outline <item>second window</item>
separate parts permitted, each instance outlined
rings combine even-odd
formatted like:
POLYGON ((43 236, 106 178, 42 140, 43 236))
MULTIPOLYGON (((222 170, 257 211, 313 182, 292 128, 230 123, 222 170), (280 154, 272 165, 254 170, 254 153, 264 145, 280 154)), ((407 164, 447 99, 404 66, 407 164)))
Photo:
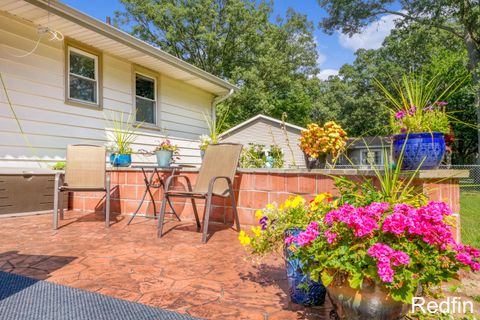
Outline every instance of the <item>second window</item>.
POLYGON ((143 122, 152 124, 156 124, 156 82, 156 78, 149 77, 139 73, 135 73, 135 88, 136 120, 139 122, 143 122))

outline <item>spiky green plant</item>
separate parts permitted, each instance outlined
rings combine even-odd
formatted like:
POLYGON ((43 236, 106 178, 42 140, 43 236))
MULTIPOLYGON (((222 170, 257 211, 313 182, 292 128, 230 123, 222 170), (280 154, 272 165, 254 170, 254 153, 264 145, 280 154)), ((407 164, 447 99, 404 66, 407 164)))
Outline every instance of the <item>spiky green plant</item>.
POLYGON ((407 132, 439 132, 448 133, 450 122, 457 120, 445 110, 446 100, 464 83, 467 78, 463 77, 457 78, 452 81, 447 83, 439 73, 430 79, 428 79, 423 75, 413 73, 403 75, 400 81, 392 81, 392 92, 377 79, 373 80, 383 94, 388 102, 387 107, 391 114, 391 126, 394 133, 407 132))
POLYGON ((135 141, 138 136, 137 130, 141 125, 141 123, 135 123, 135 114, 131 113, 127 115, 122 112, 118 114, 113 113, 107 120, 111 126, 111 130, 107 132, 107 137, 109 141, 113 142, 114 146, 110 147, 110 151, 113 153, 122 154, 131 154, 133 151, 131 146, 135 141))

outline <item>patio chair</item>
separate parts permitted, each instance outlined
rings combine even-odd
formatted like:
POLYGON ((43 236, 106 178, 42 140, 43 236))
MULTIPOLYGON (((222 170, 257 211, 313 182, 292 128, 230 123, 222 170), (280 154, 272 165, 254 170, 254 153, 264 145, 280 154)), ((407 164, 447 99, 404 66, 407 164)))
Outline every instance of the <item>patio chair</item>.
POLYGON ((59 211, 61 220, 64 216, 63 209, 63 196, 64 192, 90 192, 101 191, 106 193, 105 200, 105 226, 110 227, 110 177, 106 172, 106 150, 104 146, 88 145, 67 145, 66 165, 64 179, 60 173, 55 175, 53 225, 53 229, 58 229, 59 211))
MULTIPOLYGON (((173 197, 190 198, 191 200, 198 230, 200 230, 200 223, 197 208, 195 203, 195 199, 206 199, 203 229, 202 243, 206 243, 207 238, 209 218, 211 210, 213 196, 226 197, 230 197, 236 226, 237 230, 240 231, 240 227, 238 215, 232 183, 236 172, 242 147, 240 144, 222 143, 224 144, 214 144, 208 146, 204 156, 203 162, 198 174, 197 181, 193 189, 190 181, 188 177, 184 175, 173 175, 168 178, 165 184, 165 190, 160 211, 158 225, 158 237, 160 238, 162 235, 166 206, 168 200, 173 197), (170 188, 171 184, 174 179, 183 179, 186 181, 188 190, 175 190, 170 188)), ((226 217, 224 213, 224 223, 226 223, 226 217)))

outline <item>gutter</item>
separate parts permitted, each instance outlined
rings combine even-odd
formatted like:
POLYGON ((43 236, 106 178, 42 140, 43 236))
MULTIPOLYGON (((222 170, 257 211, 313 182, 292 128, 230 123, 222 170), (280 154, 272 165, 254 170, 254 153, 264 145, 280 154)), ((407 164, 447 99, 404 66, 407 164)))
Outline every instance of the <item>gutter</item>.
POLYGON ((137 50, 169 64, 173 66, 209 82, 230 90, 240 89, 238 87, 224 80, 209 73, 155 47, 127 33, 90 16, 58 1, 32 0, 24 0, 24 1, 62 18, 66 19, 79 25, 109 38, 115 41, 137 50))
POLYGON ((211 111, 212 121, 214 123, 216 123, 216 105, 217 105, 222 102, 229 98, 231 96, 232 96, 235 90, 233 88, 231 89, 230 89, 228 93, 222 96, 216 96, 212 101, 211 111))

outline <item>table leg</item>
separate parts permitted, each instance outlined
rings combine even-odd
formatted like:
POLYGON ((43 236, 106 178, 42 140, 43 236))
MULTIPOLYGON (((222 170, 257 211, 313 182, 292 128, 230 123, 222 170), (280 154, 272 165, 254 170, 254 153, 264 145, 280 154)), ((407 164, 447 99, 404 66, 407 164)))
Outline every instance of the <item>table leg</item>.
POLYGON ((149 177, 151 178, 147 178, 147 175, 144 169, 142 167, 142 172, 144 176, 144 180, 146 188, 144 192, 141 200, 137 208, 132 215, 127 224, 128 225, 130 224, 135 217, 139 211, 145 199, 147 192, 149 193, 152 200, 153 202, 153 197, 151 192, 150 190, 150 186, 153 180, 154 174, 154 172, 151 173, 153 174, 149 177))

